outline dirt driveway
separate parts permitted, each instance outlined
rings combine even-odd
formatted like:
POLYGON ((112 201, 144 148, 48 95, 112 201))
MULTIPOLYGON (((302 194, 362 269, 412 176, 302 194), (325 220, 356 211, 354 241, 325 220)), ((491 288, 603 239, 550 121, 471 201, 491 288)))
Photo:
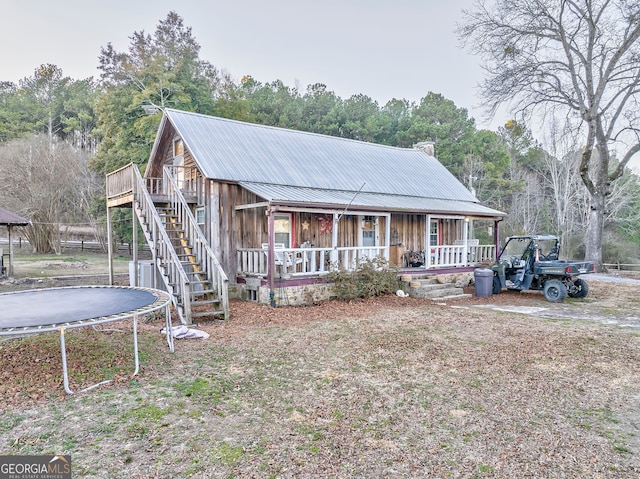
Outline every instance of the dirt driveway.
MULTIPOLYGON (((562 303, 556 304, 547 302, 540 291, 525 292, 509 291, 505 290, 499 295, 493 295, 488 298, 474 298, 457 302, 454 306, 459 307, 468 307, 472 306, 491 310, 515 313, 543 318, 575 320, 586 320, 628 328, 640 328, 640 279, 606 274, 592 274, 584 277, 589 286, 589 293, 586 299, 574 299, 568 298, 562 303)), ((473 288, 467 288, 467 292, 473 293, 473 288)))

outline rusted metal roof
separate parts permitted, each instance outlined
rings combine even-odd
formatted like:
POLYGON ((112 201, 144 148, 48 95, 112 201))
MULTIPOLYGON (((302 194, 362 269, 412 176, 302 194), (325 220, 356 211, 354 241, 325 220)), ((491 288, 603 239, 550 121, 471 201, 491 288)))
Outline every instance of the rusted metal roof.
POLYGON ((2 208, 0 208, 0 225, 7 226, 24 226, 29 224, 29 220, 26 219, 16 214, 2 208))
POLYGON ((505 214, 481 206, 475 196, 434 157, 419 149, 393 147, 305 132, 254 124, 170 109, 166 109, 163 126, 167 120, 173 125, 204 175, 211 179, 254 185, 266 197, 282 196, 281 201, 299 198, 300 203, 322 203, 326 197, 326 204, 346 204, 343 197, 352 198, 357 191, 363 202, 365 198, 372 204, 392 208, 394 200, 399 210, 416 210, 419 206, 410 207, 411 203, 421 199, 419 209, 432 210, 428 205, 436 205, 436 199, 467 203, 465 211, 479 208, 500 216, 505 214), (269 193, 266 186, 281 187, 269 193), (390 195, 400 196, 395 201, 390 195))

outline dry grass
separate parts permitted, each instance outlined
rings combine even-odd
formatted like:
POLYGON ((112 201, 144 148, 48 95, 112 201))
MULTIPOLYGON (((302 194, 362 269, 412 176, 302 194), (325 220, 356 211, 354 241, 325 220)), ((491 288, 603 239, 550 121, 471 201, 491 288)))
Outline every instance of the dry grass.
POLYGON ((318 478, 457 477, 524 478, 628 478, 640 476, 638 425, 640 340, 635 330, 579 319, 583 310, 605 315, 625 305, 625 316, 637 314, 637 290, 633 287, 593 284, 590 298, 563 306, 574 318, 554 319, 476 308, 494 301, 538 307, 549 306, 539 295, 505 295, 456 302, 455 307, 406 298, 388 297, 348 304, 333 301, 309 308, 272 308, 233 301, 231 321, 202 324, 210 339, 177 341, 175 354, 168 353, 159 332, 160 320, 145 324, 141 334, 142 374, 130 379, 131 335, 88 331, 69 333, 72 387, 77 388, 112 375, 116 380, 111 386, 66 398, 62 393, 56 335, 0 343, 3 406, 0 412, 0 450, 4 454, 72 454, 74 477, 318 478))

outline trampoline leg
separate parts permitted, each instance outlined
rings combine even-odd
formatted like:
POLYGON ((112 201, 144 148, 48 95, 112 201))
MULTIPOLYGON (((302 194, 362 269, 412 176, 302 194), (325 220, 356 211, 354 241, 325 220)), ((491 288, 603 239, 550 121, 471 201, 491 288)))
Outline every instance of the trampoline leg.
MULTIPOLYGON (((65 328, 60 328, 60 332, 61 354, 62 358, 63 378, 64 388, 67 394, 73 395, 74 393, 69 387, 68 371, 67 364, 66 350, 65 333, 65 328)), ((84 392, 95 388, 101 385, 111 382, 111 380, 105 380, 81 390, 80 392, 84 392)))
POLYGON ((133 326, 134 348, 134 354, 135 370, 133 374, 133 376, 137 375, 139 371, 139 361, 138 352, 137 329, 137 324, 138 316, 136 312, 133 317, 133 326))
POLYGON ((69 394, 73 394, 73 391, 70 390, 69 385, 67 366, 66 350, 65 337, 65 328, 60 328, 60 333, 61 353, 62 359, 63 377, 64 387, 65 391, 69 394))
POLYGON ((170 351, 170 352, 174 352, 174 338, 172 332, 172 327, 170 307, 168 304, 165 308, 165 328, 166 338, 170 351))

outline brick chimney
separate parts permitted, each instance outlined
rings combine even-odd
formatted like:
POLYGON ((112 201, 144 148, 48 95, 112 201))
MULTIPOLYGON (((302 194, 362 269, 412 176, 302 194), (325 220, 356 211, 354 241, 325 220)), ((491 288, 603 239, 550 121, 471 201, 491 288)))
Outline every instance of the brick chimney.
POLYGON ((413 144, 413 148, 420 149, 422 150, 429 155, 433 157, 435 157, 435 142, 431 141, 423 141, 425 142, 420 142, 414 145, 413 144))

